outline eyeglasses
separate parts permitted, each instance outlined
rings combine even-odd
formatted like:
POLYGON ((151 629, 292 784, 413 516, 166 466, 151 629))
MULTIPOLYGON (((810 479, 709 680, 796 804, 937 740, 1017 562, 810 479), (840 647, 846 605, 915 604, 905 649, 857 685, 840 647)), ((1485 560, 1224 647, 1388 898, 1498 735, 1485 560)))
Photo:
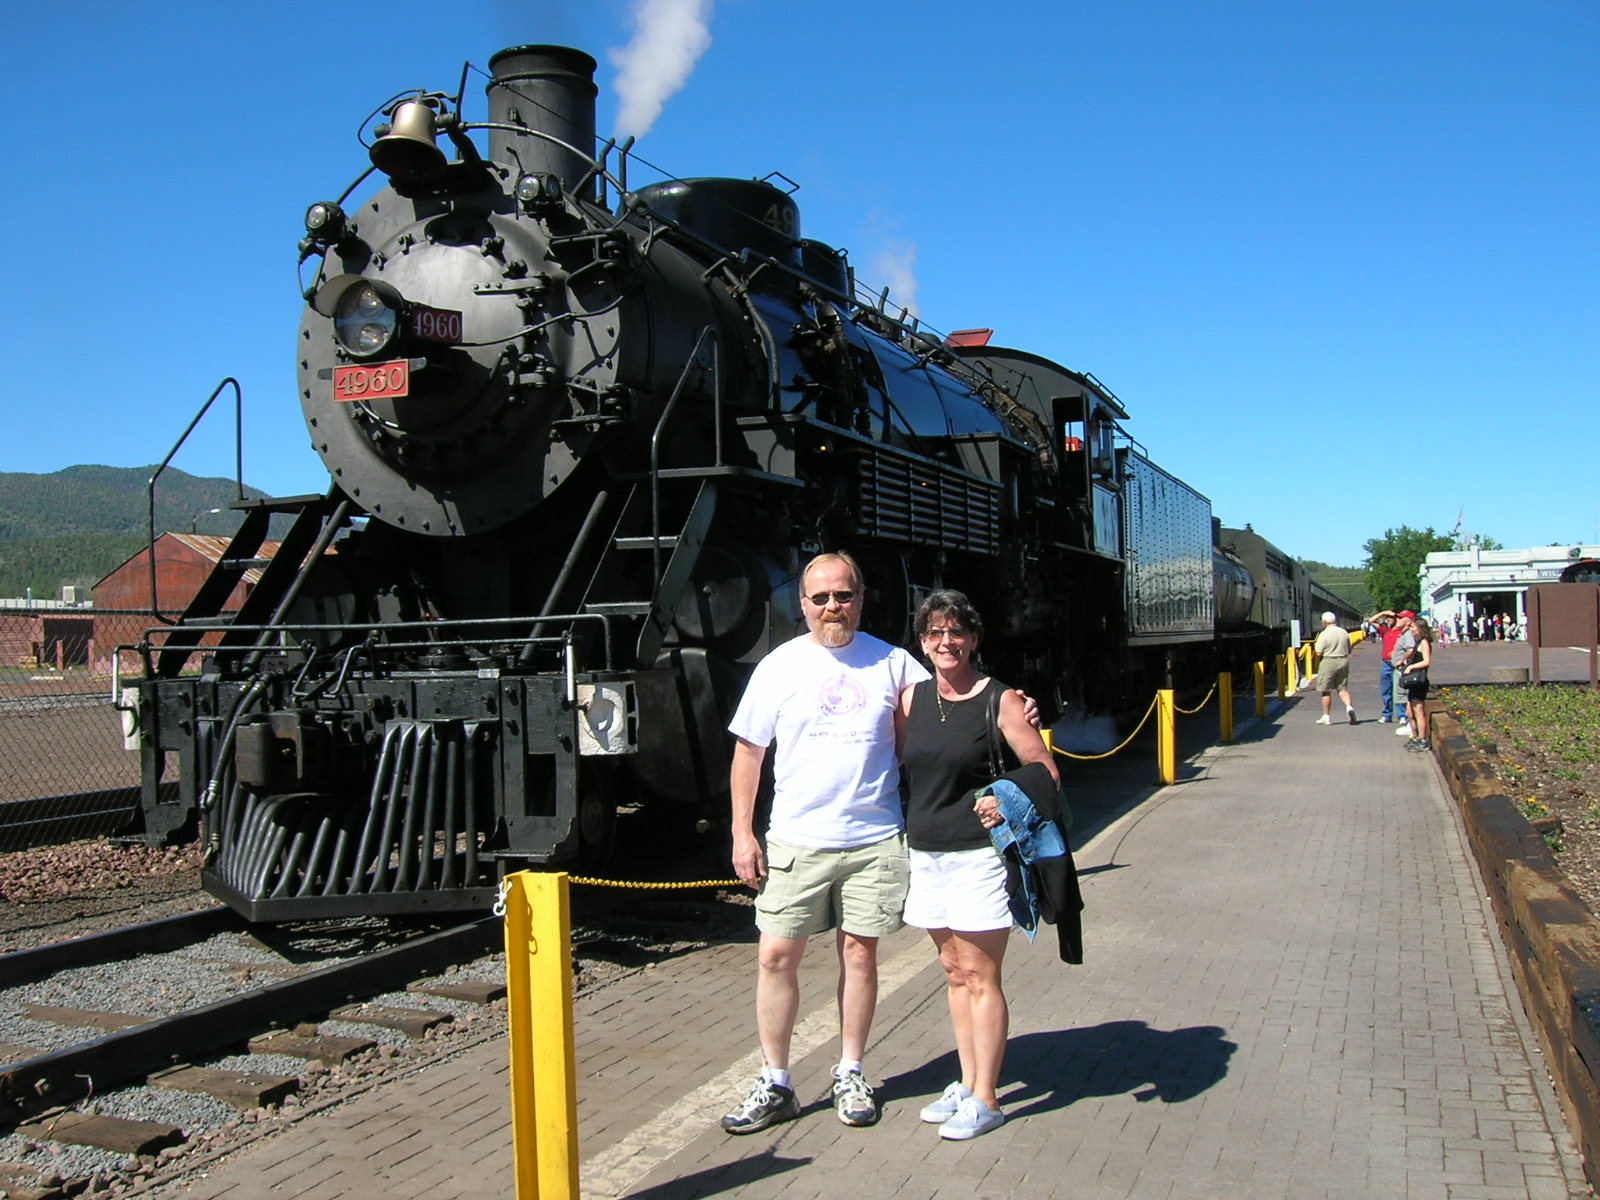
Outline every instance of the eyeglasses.
POLYGON ((810 595, 806 597, 812 604, 818 607, 825 607, 831 599, 841 605, 848 605, 854 598, 856 594, 853 590, 842 590, 829 592, 825 591, 810 595))
POLYGON ((960 640, 967 636, 968 630, 960 625, 947 628, 930 628, 922 635, 925 640, 932 642, 936 642, 945 638, 953 640, 960 640))

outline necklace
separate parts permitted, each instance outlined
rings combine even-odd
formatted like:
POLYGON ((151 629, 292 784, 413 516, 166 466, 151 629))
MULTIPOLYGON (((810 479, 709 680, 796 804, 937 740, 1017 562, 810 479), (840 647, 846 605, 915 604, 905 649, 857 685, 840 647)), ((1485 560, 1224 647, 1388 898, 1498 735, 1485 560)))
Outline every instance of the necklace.
MULTIPOLYGON (((935 682, 934 694, 939 714, 940 723, 946 723, 949 715, 957 704, 969 697, 959 696, 949 702, 949 708, 946 707, 946 702, 940 693, 937 682, 935 682)), ((974 685, 970 680, 966 686, 970 690, 974 685)))

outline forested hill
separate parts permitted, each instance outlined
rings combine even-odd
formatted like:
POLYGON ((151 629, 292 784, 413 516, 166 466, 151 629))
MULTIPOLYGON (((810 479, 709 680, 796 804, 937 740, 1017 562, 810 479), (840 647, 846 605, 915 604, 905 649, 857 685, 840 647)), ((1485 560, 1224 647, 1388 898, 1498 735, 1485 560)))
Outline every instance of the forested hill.
MULTIPOLYGON (((127 468, 80 464, 51 474, 0 473, 0 541, 93 534, 110 535, 145 534, 148 521, 147 483, 155 466, 127 468)), ((239 493, 235 482, 224 478, 198 478, 169 466, 157 484, 156 530, 189 531, 193 520, 198 532, 220 534, 236 528, 238 515, 226 509, 239 493), (210 514, 212 507, 225 510, 219 514, 210 514)), ((246 488, 246 496, 262 495, 258 490, 246 488)))
MULTIPOLYGON (((79 465, 49 474, 0 473, 0 598, 23 598, 31 587, 35 599, 55 599, 64 585, 91 586, 146 544, 148 524, 147 482, 156 468, 79 465)), ((156 489, 156 531, 230 534, 237 526, 241 516, 227 507, 239 494, 233 479, 200 478, 170 467, 162 475, 156 489)), ((246 496, 260 496, 262 492, 246 487, 246 496)))
POLYGON ((1336 567, 1314 560, 1301 560, 1302 565, 1316 581, 1366 616, 1374 612, 1377 608, 1367 589, 1364 567, 1336 567))

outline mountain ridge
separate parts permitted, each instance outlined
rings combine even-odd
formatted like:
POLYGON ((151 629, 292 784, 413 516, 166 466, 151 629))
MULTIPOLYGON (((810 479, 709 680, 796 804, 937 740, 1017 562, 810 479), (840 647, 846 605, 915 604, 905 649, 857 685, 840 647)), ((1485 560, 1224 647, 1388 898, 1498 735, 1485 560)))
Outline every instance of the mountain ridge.
MULTIPOLYGON (((114 467, 101 464, 79 464, 49 473, 0 472, 0 598, 55 599, 63 586, 90 587, 147 544, 149 525, 148 482, 157 467, 114 467)), ((155 533, 171 531, 231 536, 243 517, 228 506, 240 497, 238 484, 230 478, 199 477, 170 466, 162 473, 155 490, 155 533)), ((245 498, 265 496, 261 490, 245 486, 245 498)))

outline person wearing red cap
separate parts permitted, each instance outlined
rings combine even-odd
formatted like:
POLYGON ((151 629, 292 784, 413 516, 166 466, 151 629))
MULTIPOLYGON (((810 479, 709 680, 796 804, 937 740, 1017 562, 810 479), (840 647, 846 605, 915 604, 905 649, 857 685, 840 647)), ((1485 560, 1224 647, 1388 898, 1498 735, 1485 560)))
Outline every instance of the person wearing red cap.
MULTIPOLYGON (((1397 701, 1392 659, 1394 648, 1415 617, 1414 613, 1409 610, 1400 611, 1384 610, 1370 619, 1380 630, 1382 654, 1380 668, 1381 714, 1378 723, 1388 723, 1394 718, 1397 702, 1400 706, 1399 719, 1403 727, 1407 724, 1403 698, 1397 701)), ((1409 728, 1403 728, 1402 732, 1409 734, 1409 728)))

